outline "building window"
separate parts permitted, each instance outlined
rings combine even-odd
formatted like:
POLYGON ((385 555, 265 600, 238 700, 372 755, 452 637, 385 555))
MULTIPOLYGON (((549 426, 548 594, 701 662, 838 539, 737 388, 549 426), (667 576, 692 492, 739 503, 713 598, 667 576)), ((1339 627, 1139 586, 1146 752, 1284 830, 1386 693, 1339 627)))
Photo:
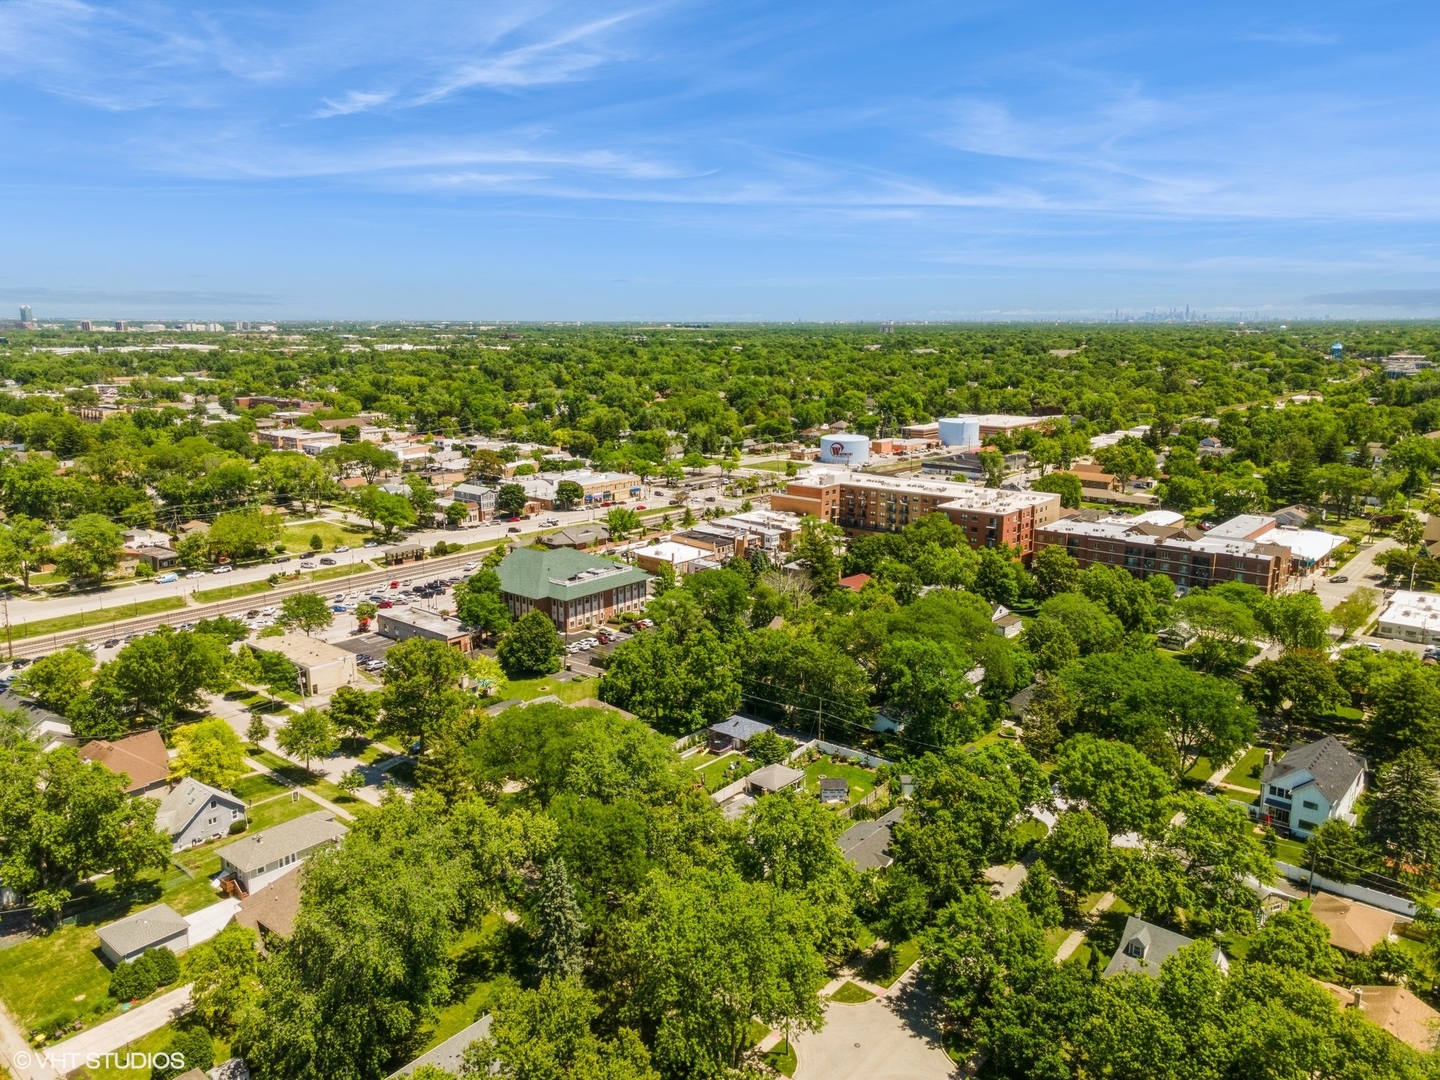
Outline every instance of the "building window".
POLYGON ((1319 810, 1318 804, 1310 801, 1303 801, 1302 805, 1305 809, 1312 810, 1319 810))

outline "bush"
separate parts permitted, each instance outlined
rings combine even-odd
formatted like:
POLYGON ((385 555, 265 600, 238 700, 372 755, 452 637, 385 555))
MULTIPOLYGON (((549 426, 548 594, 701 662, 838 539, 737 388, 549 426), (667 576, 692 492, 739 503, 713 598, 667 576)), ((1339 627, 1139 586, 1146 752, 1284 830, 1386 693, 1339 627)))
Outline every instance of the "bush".
POLYGON ((166 947, 156 947, 146 950, 144 957, 151 962, 154 973, 157 987, 171 985, 176 982, 180 974, 180 963, 176 954, 166 947))
POLYGON ((153 993, 159 984, 154 960, 148 952, 135 960, 119 964, 113 971, 110 986, 110 996, 121 1002, 143 999, 153 993))
POLYGON ((238 835, 246 830, 248 823, 245 817, 231 822, 228 831, 228 835, 238 835))
MULTIPOLYGON (((450 547, 445 541, 441 540, 436 542, 433 548, 433 553, 437 556, 445 555, 449 551, 450 547)), ((458 550, 461 545, 455 545, 458 550)))
POLYGON ((205 1072, 214 1067, 215 1055, 213 1042, 208 1032, 197 1026, 191 1026, 175 1031, 166 1052, 170 1060, 166 1066, 152 1066, 150 1080, 172 1080, 193 1068, 205 1072))

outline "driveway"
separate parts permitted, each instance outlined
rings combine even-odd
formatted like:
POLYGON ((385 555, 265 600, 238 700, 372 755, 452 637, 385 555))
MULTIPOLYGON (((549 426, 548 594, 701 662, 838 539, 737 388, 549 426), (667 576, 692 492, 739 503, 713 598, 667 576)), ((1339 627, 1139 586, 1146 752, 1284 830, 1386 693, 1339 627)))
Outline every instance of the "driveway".
POLYGON ((191 985, 187 984, 130 1010, 113 1019, 56 1044, 50 1048, 51 1058, 62 1070, 68 1072, 82 1064, 89 1055, 113 1052, 169 1023, 189 1008, 191 985))
POLYGON ((794 1041, 798 1064, 793 1080, 950 1080, 959 1070, 940 1047, 940 1032, 932 1017, 930 1005, 917 980, 912 977, 883 997, 858 1005, 828 1003, 825 1007, 826 1024, 820 1032, 800 1034, 794 1041))

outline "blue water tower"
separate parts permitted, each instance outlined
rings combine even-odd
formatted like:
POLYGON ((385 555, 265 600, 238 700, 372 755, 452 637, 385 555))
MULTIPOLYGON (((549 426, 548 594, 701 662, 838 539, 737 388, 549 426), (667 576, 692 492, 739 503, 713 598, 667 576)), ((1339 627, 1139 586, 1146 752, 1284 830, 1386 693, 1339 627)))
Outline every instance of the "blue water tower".
POLYGON ((1339 360, 1343 358, 1343 344, 1337 341, 1332 344, 1329 351, 1332 359, 1339 360))

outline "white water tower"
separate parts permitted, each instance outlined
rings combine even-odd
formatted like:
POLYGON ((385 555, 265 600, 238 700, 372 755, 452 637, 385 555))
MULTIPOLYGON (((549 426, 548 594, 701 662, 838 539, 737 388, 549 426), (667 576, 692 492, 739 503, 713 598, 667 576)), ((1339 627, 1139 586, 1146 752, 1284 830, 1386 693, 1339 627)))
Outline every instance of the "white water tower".
POLYGON ((862 466, 868 460, 870 441, 867 436, 850 434, 835 434, 821 437, 819 461, 823 463, 848 465, 854 467, 862 466))

